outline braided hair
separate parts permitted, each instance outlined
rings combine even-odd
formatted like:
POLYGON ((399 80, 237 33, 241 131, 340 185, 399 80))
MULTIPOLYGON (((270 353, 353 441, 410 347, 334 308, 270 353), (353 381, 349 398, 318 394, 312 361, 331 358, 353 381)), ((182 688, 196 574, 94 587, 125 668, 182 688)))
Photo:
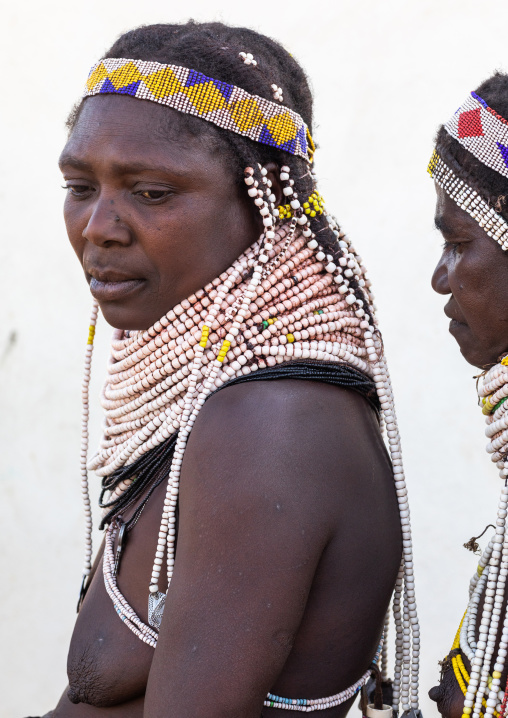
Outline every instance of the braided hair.
MULTIPOLYGON (((446 164, 454 171, 456 175, 470 186, 500 214, 508 221, 508 179, 496 171, 488 167, 474 156, 468 150, 446 131, 445 127, 441 124, 436 137, 436 150, 446 164)), ((496 72, 493 76, 484 81, 475 91, 487 104, 503 117, 508 118, 508 74, 496 72)))

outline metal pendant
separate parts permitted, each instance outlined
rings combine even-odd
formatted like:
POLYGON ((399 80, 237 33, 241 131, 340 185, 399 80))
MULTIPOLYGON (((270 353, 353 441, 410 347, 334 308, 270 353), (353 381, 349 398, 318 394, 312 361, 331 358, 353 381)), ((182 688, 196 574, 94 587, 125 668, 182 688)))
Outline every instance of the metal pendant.
POLYGON ((416 709, 412 708, 410 710, 404 711, 401 715, 400 713, 400 718, 424 718, 420 709, 416 709))
POLYGON ((148 619, 149 624, 154 628, 158 630, 160 629, 165 604, 166 594, 159 591, 158 592, 149 594, 148 619))

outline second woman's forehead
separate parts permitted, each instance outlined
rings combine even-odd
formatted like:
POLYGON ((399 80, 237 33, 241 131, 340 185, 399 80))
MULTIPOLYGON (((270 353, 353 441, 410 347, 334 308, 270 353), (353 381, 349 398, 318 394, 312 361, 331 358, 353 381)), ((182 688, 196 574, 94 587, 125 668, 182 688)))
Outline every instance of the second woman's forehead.
POLYGON ((446 239, 461 239, 465 241, 479 239, 492 241, 486 234, 475 220, 465 211, 458 206, 446 193, 442 188, 436 185, 436 196, 437 194, 434 222, 435 226, 443 235, 446 239))
POLYGON ((59 161, 62 170, 73 168, 96 172, 128 173, 153 170, 170 174, 177 179, 185 180, 219 174, 223 165, 218 154, 211 151, 200 137, 187 132, 178 112, 161 106, 132 98, 107 95, 89 98, 85 100, 59 161))

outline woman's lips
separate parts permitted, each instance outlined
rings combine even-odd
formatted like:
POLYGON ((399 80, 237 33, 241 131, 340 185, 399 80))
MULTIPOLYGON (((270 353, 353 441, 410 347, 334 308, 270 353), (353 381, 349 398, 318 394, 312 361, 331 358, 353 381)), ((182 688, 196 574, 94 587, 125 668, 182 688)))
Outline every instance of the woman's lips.
POLYGON ((90 284, 90 291, 93 297, 99 301, 114 301, 124 298, 138 290, 144 283, 144 279, 129 279, 114 281, 107 281, 101 280, 91 277, 90 284))
POLYGON ((466 324, 455 319, 451 319, 450 323, 449 324, 449 332, 452 333, 452 334, 468 328, 467 324, 466 324))

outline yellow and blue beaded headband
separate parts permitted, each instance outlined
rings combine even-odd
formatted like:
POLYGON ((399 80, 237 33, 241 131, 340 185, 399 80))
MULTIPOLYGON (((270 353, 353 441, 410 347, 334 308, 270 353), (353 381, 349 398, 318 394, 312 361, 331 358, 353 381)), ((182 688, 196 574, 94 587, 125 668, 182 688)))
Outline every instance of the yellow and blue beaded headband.
POLYGON ((241 88, 206 76, 194 70, 180 66, 160 64, 156 62, 119 58, 108 58, 100 61, 92 67, 85 88, 84 97, 102 94, 120 94, 155 102, 208 121, 222 128, 244 136, 256 142, 268 145, 300 157, 311 163, 315 148, 308 128, 300 115, 288 108, 259 96, 250 94, 241 88))

